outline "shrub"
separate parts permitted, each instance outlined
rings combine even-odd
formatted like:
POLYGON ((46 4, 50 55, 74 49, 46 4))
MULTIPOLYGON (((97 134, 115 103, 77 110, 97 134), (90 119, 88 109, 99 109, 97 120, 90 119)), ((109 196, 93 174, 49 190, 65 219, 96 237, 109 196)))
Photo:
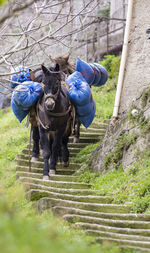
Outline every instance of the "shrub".
POLYGON ((109 78, 111 78, 112 80, 112 78, 117 76, 119 72, 120 62, 121 57, 117 57, 114 55, 105 55, 104 58, 104 60, 100 61, 99 64, 100 64, 106 68, 108 72, 109 76, 109 78))

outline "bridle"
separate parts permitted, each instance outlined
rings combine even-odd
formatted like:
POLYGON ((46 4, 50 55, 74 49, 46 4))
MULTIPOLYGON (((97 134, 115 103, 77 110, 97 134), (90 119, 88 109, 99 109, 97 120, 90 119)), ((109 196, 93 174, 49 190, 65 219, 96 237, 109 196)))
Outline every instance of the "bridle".
POLYGON ((44 107, 42 106, 40 102, 41 102, 41 99, 38 100, 37 107, 37 118, 39 122, 45 130, 49 130, 49 128, 48 124, 44 125, 44 124, 40 118, 39 114, 39 110, 40 111, 47 114, 52 117, 57 118, 66 116, 71 110, 72 107, 70 103, 68 109, 64 112, 53 112, 49 110, 48 111, 46 107, 45 109, 45 100, 49 98, 55 99, 54 100, 56 103, 56 99, 57 100, 60 93, 60 92, 62 93, 64 97, 68 97, 66 95, 61 88, 61 84, 60 84, 58 89, 56 93, 54 94, 44 94, 44 107))
POLYGON ((46 99, 51 98, 56 102, 56 100, 57 100, 61 90, 61 84, 60 84, 56 93, 54 94, 44 94, 44 101, 46 101, 46 99))

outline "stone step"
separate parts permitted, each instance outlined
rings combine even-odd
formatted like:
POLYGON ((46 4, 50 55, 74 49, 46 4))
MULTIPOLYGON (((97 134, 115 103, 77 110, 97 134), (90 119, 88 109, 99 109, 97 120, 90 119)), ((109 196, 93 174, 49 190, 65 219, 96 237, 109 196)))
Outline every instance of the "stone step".
POLYGON ((82 143, 78 142, 80 143, 68 143, 68 147, 69 149, 72 148, 80 148, 81 149, 87 146, 88 145, 90 144, 88 143, 89 144, 85 143, 82 143))
POLYGON ((84 137, 93 138, 101 138, 99 137, 104 136, 105 132, 105 131, 100 132, 100 134, 98 131, 92 132, 88 132, 84 131, 82 132, 81 130, 80 134, 80 138, 84 137))
POLYGON ((108 232, 96 230, 89 229, 85 231, 87 232, 86 233, 93 236, 101 237, 110 238, 123 239, 130 240, 139 241, 143 241, 150 242, 150 237, 146 236, 134 235, 123 234, 108 232))
POLYGON ((110 123, 111 119, 106 119, 103 121, 105 122, 103 123, 108 125, 110 123))
POLYGON ((135 252, 135 251, 136 250, 135 249, 139 251, 136 251, 137 252, 135 253, 146 252, 150 252, 150 250, 147 248, 146 248, 142 247, 144 248, 138 247, 136 245, 136 249, 134 246, 129 245, 125 246, 127 245, 119 245, 121 249, 129 249, 134 250, 134 251, 130 251, 133 252, 135 252))
POLYGON ((74 227, 87 230, 93 230, 109 232, 122 234, 135 235, 145 236, 149 237, 150 235, 150 229, 139 229, 125 228, 115 227, 103 225, 89 223, 81 222, 77 222, 72 226, 74 227))
POLYGON ((40 210, 54 207, 55 206, 62 206, 66 207, 77 208, 85 210, 95 211, 100 212, 113 213, 117 212, 118 213, 126 213, 130 212, 130 207, 125 205, 106 204, 94 203, 76 202, 78 201, 63 200, 51 198, 45 198, 47 197, 43 198, 42 198, 38 201, 37 202, 36 207, 40 210))
POLYGON ((106 127, 101 128, 103 127, 100 128, 94 128, 90 127, 86 129, 87 128, 81 127, 80 128, 80 133, 82 137, 82 133, 90 133, 88 134, 93 133, 102 134, 100 133, 105 134, 106 130, 106 127))
POLYGON ((68 194, 64 194, 53 192, 48 190, 36 189, 30 189, 28 192, 31 200, 33 201, 38 200, 42 197, 46 197, 58 199, 65 200, 70 200, 76 202, 93 203, 101 203, 101 204, 105 203, 110 203, 111 201, 112 200, 108 197, 98 196, 89 195, 83 196, 68 194))
MULTIPOLYGON (((24 159, 17 158, 16 161, 17 165, 26 166, 30 167, 29 166, 29 161, 24 159)), ((65 169, 71 169, 78 170, 81 166, 82 165, 78 163, 74 163, 70 162, 68 167, 65 167, 65 169)), ((31 169, 32 167, 37 168, 43 168, 43 162, 39 161, 35 161, 37 162, 31 162, 31 169)), ((62 168, 63 170, 64 167, 62 163, 60 164, 58 161, 56 168, 57 170, 57 168, 60 169, 62 168)))
POLYGON ((90 187, 90 185, 85 183, 73 182, 68 182, 64 181, 66 182, 61 181, 47 180, 39 179, 30 175, 25 174, 25 176, 22 176, 18 175, 18 180, 21 182, 28 182, 32 183, 41 184, 46 186, 58 188, 75 189, 89 189, 90 187))
POLYGON ((101 243, 105 241, 118 244, 119 245, 125 245, 126 247, 128 246, 132 246, 136 249, 138 247, 144 248, 148 248, 150 251, 150 240, 149 242, 143 241, 137 241, 131 240, 121 239, 113 238, 101 237, 97 237, 96 240, 96 242, 100 242, 101 243))
MULTIPOLYGON (((50 180, 58 181, 69 182, 76 182, 78 181, 78 177, 77 176, 67 175, 52 175, 51 177, 50 175, 50 180)), ((35 173, 27 171, 28 172, 24 171, 16 171, 16 175, 17 179, 19 177, 30 177, 34 178, 43 179, 43 173, 35 173)))
POLYGON ((146 221, 150 221, 150 214, 138 214, 128 213, 124 214, 120 213, 106 213, 91 211, 84 210, 73 208, 68 208, 60 206, 57 206, 53 208, 53 211, 56 216, 57 215, 62 216, 66 214, 75 214, 80 215, 91 216, 100 218, 117 220, 125 220, 146 221))
MULTIPOLYGON (((69 151, 71 148, 79 148, 80 150, 88 145, 90 145, 90 143, 83 143, 85 142, 81 143, 80 142, 78 143, 71 143, 73 142, 69 143, 68 144, 69 151)), ((29 148, 30 147, 32 151, 33 145, 31 142, 31 148, 30 146, 28 143, 27 148, 28 150, 29 148)))
MULTIPOLYGON (((105 136, 103 135, 99 136, 101 135, 97 136, 98 137, 94 136, 96 137, 88 136, 83 136, 85 137, 81 136, 80 137, 80 143, 87 143, 87 145, 92 144, 93 142, 93 144, 98 142, 102 136, 105 136)), ((69 138, 69 143, 73 143, 73 136, 72 136, 70 137, 69 138)))
POLYGON ((94 217, 90 216, 86 216, 74 214, 67 214, 63 216, 64 219, 68 221, 73 223, 80 222, 90 223, 102 225, 106 226, 118 227, 125 228, 142 229, 150 229, 150 222, 146 221, 139 221, 123 220, 119 220, 107 219, 94 217))
MULTIPOLYGON (((102 128, 107 128, 108 127, 108 123, 110 120, 110 118, 108 122, 107 123, 107 119, 105 124, 105 122, 103 123, 99 123, 101 122, 97 123, 93 122, 90 126, 89 128, 95 128, 93 129, 97 128, 95 129, 99 128, 97 129, 102 128)), ((85 128, 82 126, 81 124, 81 128, 85 128)), ((105 121, 105 120, 104 119, 104 121, 105 121)))
MULTIPOLYGON (((70 169, 67 167, 68 168, 61 167, 63 168, 57 168, 56 173, 56 174, 61 175, 73 175, 71 174, 75 173, 76 170, 70 169)), ((16 171, 20 171, 29 172, 29 167, 27 166, 23 166, 19 165, 21 166, 16 166, 16 171)), ((43 168, 39 168, 31 167, 31 172, 36 173, 43 173, 43 168)))
MULTIPOLYGON (((76 154, 81 151, 82 148, 74 147, 70 147, 69 149, 70 153, 75 154, 76 154)), ((30 153, 28 148, 22 150, 22 154, 28 155, 28 157, 30 153)))
MULTIPOLYGON (((25 189, 29 191, 31 189, 39 189, 46 190, 56 193, 54 192, 64 194, 78 195, 81 196, 94 195, 94 196, 98 194, 98 192, 94 190, 88 189, 71 189, 67 188, 69 189, 54 187, 46 186, 42 184, 41 180, 38 180, 41 182, 34 182, 36 183, 29 182, 28 177, 26 182, 24 179, 23 184, 25 188, 25 189)), ((64 209, 67 207, 63 207, 64 209)))
MULTIPOLYGON (((23 154, 18 154, 17 157, 17 159, 27 160, 28 162, 29 158, 29 155, 27 154, 25 154, 21 153, 23 154)), ((69 158, 70 156, 70 160, 71 158, 76 156, 76 154, 71 152, 70 151, 69 158)), ((40 155, 38 159, 39 162, 43 162, 43 156, 40 155)), ((32 152, 30 158, 31 160, 32 157, 32 152)))

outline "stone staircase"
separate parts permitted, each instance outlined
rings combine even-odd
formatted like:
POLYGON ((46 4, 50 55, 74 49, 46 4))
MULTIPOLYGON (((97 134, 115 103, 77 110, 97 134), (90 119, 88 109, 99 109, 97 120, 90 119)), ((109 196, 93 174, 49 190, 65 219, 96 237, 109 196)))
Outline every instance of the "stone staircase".
POLYGON ((72 136, 69 141, 70 159, 70 163, 69 167, 65 168, 59 162, 57 166, 57 174, 51 177, 49 181, 43 181, 42 176, 43 160, 41 156, 38 162, 31 162, 31 171, 29 171, 29 146, 20 153, 16 160, 17 164, 16 171, 16 176, 19 181, 23 183, 27 193, 27 197, 32 201, 34 201, 34 205, 40 212, 47 209, 51 209, 55 215, 58 215, 67 221, 71 222, 73 227, 83 229, 90 235, 94 236, 96 241, 99 242, 107 241, 118 244, 121 248, 131 248, 146 252, 150 252, 150 214, 132 214, 129 206, 123 205, 112 204, 112 197, 106 196, 100 196, 98 191, 92 190, 89 184, 79 182, 78 176, 73 175, 80 167, 80 163, 74 163, 73 159, 79 151, 88 145, 97 142, 105 133, 109 120, 105 120, 104 124, 92 124, 87 130, 81 126, 81 132, 80 143, 74 144, 72 142, 72 136))

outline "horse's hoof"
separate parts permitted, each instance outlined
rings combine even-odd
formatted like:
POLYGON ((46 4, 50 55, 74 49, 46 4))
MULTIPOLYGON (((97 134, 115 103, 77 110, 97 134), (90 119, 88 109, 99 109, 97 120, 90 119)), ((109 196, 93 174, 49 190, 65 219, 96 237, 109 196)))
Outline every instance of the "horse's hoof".
POLYGON ((49 176, 52 176, 56 174, 56 171, 54 170, 49 170, 49 176))
POLYGON ((40 153, 43 157, 43 149, 42 150, 41 148, 40 153))
POLYGON ((49 181, 47 180, 49 180, 49 176, 45 175, 43 176, 43 180, 49 181))
POLYGON ((31 162, 36 162, 40 159, 38 157, 32 157, 31 162))
POLYGON ((79 143, 79 138, 78 137, 74 137, 73 142, 74 143, 79 143))
POLYGON ((64 167, 68 167, 69 165, 69 161, 65 162, 64 163, 64 167))

